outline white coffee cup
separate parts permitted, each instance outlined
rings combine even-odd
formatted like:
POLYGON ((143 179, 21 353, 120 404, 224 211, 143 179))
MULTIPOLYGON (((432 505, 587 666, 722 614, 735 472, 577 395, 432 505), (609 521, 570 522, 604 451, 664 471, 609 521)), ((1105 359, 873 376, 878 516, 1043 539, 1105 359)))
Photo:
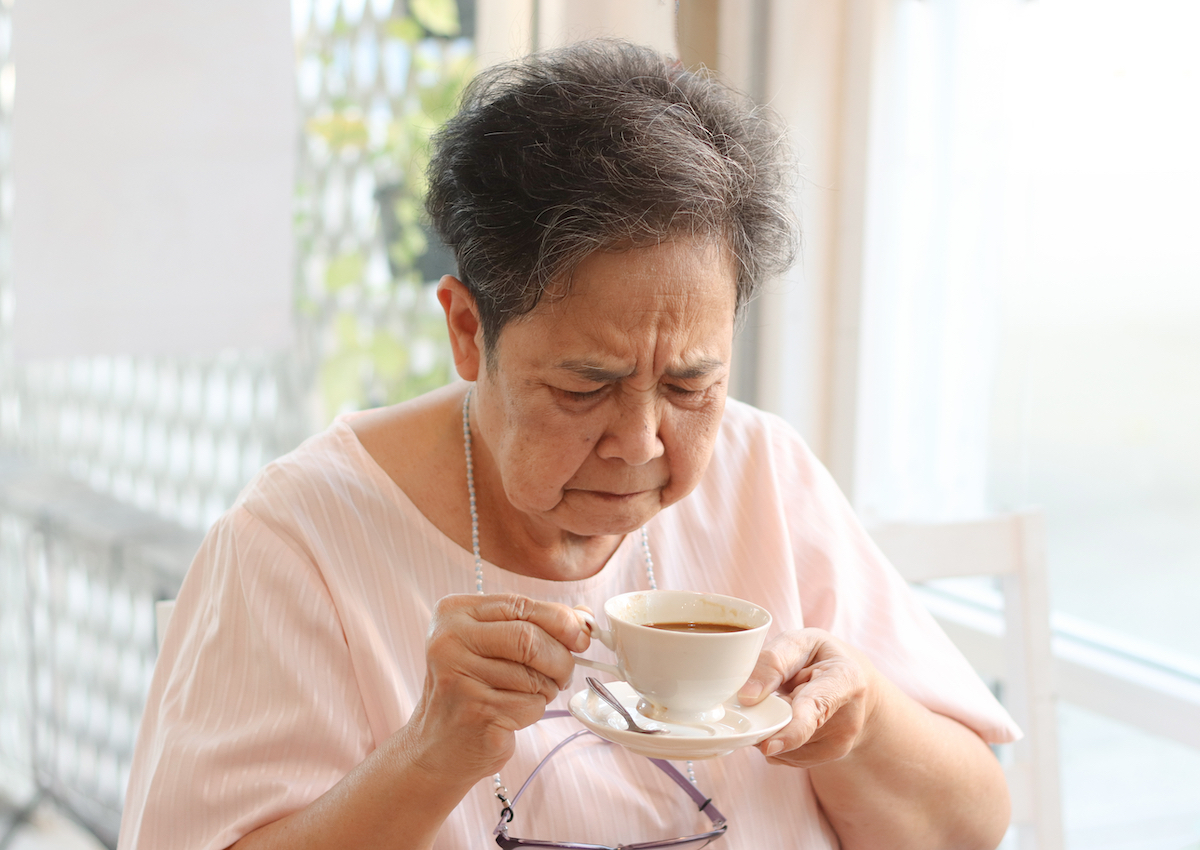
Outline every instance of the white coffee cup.
POLYGON ((724 716, 724 703, 737 693, 754 668, 772 619, 765 609, 748 601, 722 595, 687 591, 657 590, 628 593, 611 598, 603 606, 611 628, 602 630, 590 615, 579 612, 592 636, 617 655, 616 666, 576 656, 576 663, 607 672, 625 681, 639 694, 638 712, 649 718, 669 722, 692 723, 714 722, 724 716), (737 631, 705 632, 669 630, 651 624, 715 624, 740 627, 737 631))

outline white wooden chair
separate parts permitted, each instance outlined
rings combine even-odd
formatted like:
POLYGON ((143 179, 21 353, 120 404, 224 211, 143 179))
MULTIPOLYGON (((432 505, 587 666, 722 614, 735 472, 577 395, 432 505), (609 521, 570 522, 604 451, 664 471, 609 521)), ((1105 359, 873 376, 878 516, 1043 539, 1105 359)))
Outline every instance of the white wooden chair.
POLYGON ((1013 824, 1020 850, 1062 850, 1064 844, 1060 794, 1056 704, 1042 516, 1036 513, 1020 513, 962 522, 930 524, 908 523, 885 524, 869 529, 873 539, 906 579, 917 586, 918 594, 958 647, 984 677, 1000 679, 1003 703, 1026 735, 1013 746, 1011 763, 1006 765, 1013 804, 1013 824), (971 599, 920 586, 935 579, 1000 576, 1002 591, 989 599, 986 592, 971 599))

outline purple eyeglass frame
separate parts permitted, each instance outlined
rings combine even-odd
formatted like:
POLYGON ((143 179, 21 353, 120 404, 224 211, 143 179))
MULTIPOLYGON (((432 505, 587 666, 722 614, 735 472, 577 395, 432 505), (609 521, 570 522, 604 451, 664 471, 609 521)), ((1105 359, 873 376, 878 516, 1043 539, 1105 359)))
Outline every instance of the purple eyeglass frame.
MULTIPOLYGON (((669 848, 701 841, 710 843, 724 835, 728 827, 727 818, 678 769, 663 759, 648 759, 683 789, 705 815, 712 821, 714 828, 708 832, 695 835, 635 844, 621 844, 616 847, 605 845, 561 842, 510 837, 507 832, 508 823, 513 819, 515 805, 535 777, 556 753, 579 736, 596 734, 586 729, 571 734, 557 745, 541 760, 510 801, 500 798, 505 804, 499 821, 493 833, 497 844, 504 850, 516 850, 520 848, 545 848, 549 850, 654 850, 658 848, 669 848)), ((571 715, 567 710, 547 710, 541 719, 550 719, 571 715)))

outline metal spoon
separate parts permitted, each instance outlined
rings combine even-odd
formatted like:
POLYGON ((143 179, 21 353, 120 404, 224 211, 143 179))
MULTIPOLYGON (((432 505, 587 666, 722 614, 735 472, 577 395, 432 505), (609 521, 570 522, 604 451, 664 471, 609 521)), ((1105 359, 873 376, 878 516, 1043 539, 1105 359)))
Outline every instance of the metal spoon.
POLYGON ((639 727, 634 721, 631 715, 612 693, 601 683, 593 677, 587 677, 586 681, 591 690, 615 710, 626 722, 629 731, 645 734, 665 734, 669 730, 658 728, 652 729, 639 727))

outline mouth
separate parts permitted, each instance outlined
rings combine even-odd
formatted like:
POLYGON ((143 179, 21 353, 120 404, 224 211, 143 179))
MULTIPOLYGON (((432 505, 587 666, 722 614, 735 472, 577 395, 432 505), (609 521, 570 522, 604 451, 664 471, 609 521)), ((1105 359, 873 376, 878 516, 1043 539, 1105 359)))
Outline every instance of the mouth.
POLYGON ((585 490, 583 492, 591 496, 605 500, 616 501, 625 501, 657 491, 653 489, 640 490, 625 492, 614 492, 595 490, 585 490))

